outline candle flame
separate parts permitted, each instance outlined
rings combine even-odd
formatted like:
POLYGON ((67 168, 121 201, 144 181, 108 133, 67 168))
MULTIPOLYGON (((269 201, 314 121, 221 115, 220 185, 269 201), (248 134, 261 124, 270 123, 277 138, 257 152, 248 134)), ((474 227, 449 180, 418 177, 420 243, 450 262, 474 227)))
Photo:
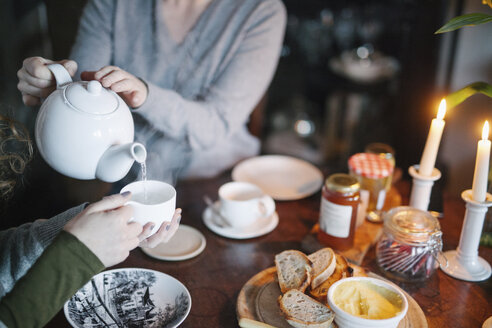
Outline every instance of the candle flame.
POLYGON ((437 119, 442 120, 443 120, 444 117, 446 112, 446 100, 443 98, 440 103, 437 115, 437 119))
POLYGON ((489 125, 488 121, 485 121, 482 132, 482 140, 487 140, 489 136, 489 125))

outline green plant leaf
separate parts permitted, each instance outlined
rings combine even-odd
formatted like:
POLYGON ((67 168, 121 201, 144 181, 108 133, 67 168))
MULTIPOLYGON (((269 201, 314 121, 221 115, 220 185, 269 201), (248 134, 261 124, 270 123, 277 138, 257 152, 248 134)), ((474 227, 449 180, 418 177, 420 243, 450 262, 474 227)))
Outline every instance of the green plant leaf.
POLYGON ((458 105, 471 96, 477 93, 481 93, 491 98, 492 98, 492 85, 485 82, 476 82, 469 85, 446 96, 446 104, 448 109, 452 108, 458 105))
POLYGON ((465 26, 472 26, 486 23, 492 21, 492 16, 484 13, 472 13, 453 18, 438 30, 434 34, 438 34, 452 31, 461 28, 465 26))

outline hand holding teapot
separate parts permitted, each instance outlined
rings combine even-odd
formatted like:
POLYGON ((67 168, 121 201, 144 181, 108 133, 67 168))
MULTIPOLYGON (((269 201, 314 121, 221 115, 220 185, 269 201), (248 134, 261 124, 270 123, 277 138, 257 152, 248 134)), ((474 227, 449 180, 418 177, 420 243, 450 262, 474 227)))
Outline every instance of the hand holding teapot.
MULTIPOLYGON (((56 82, 54 76, 46 65, 58 63, 65 67, 71 77, 74 76, 77 70, 77 63, 72 60, 64 60, 56 62, 51 60, 40 57, 30 57, 24 60, 22 68, 17 73, 19 80, 18 88, 22 93, 24 105, 33 106, 41 104, 41 98, 46 98, 56 89, 56 82)), ((85 81, 97 80, 101 83, 103 87, 110 89, 117 93, 125 102, 129 107, 134 108, 140 107, 146 100, 148 91, 144 82, 133 75, 115 66, 106 66, 97 71, 86 71, 81 73, 81 79, 85 81)))
POLYGON ((86 71, 81 73, 81 78, 86 81, 95 80, 99 81, 103 87, 110 89, 117 93, 126 103, 126 104, 132 108, 140 107, 146 100, 148 92, 147 87, 143 81, 131 74, 115 66, 106 66, 97 71, 86 71))
POLYGON ((22 68, 18 70, 17 75, 19 79, 19 82, 17 86, 22 95, 22 99, 25 105, 30 106, 41 105, 41 99, 47 98, 56 88, 56 81, 54 76, 48 68, 47 65, 57 63, 62 65, 68 71, 69 75, 73 77, 77 70, 77 64, 75 61, 71 60, 54 61, 40 57, 29 57, 24 60, 22 68))
POLYGON ((46 65, 42 58, 38 57, 24 62, 24 66, 18 73, 20 80, 19 87, 26 101, 35 102, 30 96, 41 98, 49 91, 51 83, 47 76, 45 68, 49 69, 56 79, 56 90, 52 92, 42 104, 37 117, 35 127, 35 137, 38 148, 42 156, 49 165, 62 174, 79 179, 92 179, 97 178, 103 181, 112 182, 118 181, 127 174, 134 161, 144 162, 147 154, 145 148, 142 144, 134 142, 134 127, 132 115, 126 103, 113 91, 104 88, 98 80, 73 82, 70 74, 65 67, 58 63, 46 65))

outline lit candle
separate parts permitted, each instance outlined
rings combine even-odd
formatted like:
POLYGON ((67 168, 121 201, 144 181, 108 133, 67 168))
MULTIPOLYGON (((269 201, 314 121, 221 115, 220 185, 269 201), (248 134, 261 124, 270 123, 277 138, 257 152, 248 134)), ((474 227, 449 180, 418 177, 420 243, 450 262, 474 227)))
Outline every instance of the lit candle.
POLYGON ((482 132, 482 139, 478 143, 476 159, 474 175, 473 179, 472 192, 472 196, 474 201, 483 202, 486 198, 488 177, 489 167, 489 162, 491 146, 491 142, 488 138, 489 134, 489 125, 488 121, 485 121, 482 132))
POLYGON ((431 176, 433 171, 441 138, 445 123, 443 119, 446 111, 446 102, 444 98, 440 104, 436 118, 432 120, 431 125, 425 146, 421 159, 419 169, 419 174, 426 176, 431 176))

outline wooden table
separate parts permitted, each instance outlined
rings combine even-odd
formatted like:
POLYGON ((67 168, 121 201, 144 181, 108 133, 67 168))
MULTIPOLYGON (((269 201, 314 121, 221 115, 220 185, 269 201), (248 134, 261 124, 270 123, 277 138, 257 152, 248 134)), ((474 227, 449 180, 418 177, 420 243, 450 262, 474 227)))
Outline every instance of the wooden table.
MULTIPOLYGON (((203 232, 207 241, 206 249, 198 257, 180 262, 168 262, 156 260, 147 256, 139 249, 132 251, 128 259, 116 267, 137 267, 157 270, 175 277, 186 285, 192 295, 192 306, 190 314, 181 326, 190 328, 237 327, 236 310, 236 299, 241 288, 253 275, 274 264, 274 255, 286 249, 301 249, 301 241, 318 220, 320 193, 298 201, 276 201, 280 222, 277 228, 268 235, 248 240, 235 240, 224 238, 215 234, 206 228, 201 219, 205 206, 202 198, 205 193, 215 199, 219 185, 231 180, 229 173, 214 179, 182 182, 177 185, 178 196, 177 203, 183 210, 182 223, 196 228, 203 232)), ((427 318, 429 327, 481 327, 483 322, 492 314, 492 279, 478 283, 472 283, 456 280, 439 270, 427 282, 412 284, 399 284, 419 303, 427 318)), ((444 213, 445 217, 441 220, 444 242, 444 250, 455 249, 458 243, 465 207, 464 202, 455 195, 445 195, 444 213)), ((363 266, 378 273, 373 248, 364 259, 363 266)), ((62 310, 46 327, 69 327, 62 310)), ((403 203, 407 203, 408 181, 400 181, 398 187, 403 196, 403 203)), ((480 255, 492 264, 492 248, 480 247, 480 255)))

